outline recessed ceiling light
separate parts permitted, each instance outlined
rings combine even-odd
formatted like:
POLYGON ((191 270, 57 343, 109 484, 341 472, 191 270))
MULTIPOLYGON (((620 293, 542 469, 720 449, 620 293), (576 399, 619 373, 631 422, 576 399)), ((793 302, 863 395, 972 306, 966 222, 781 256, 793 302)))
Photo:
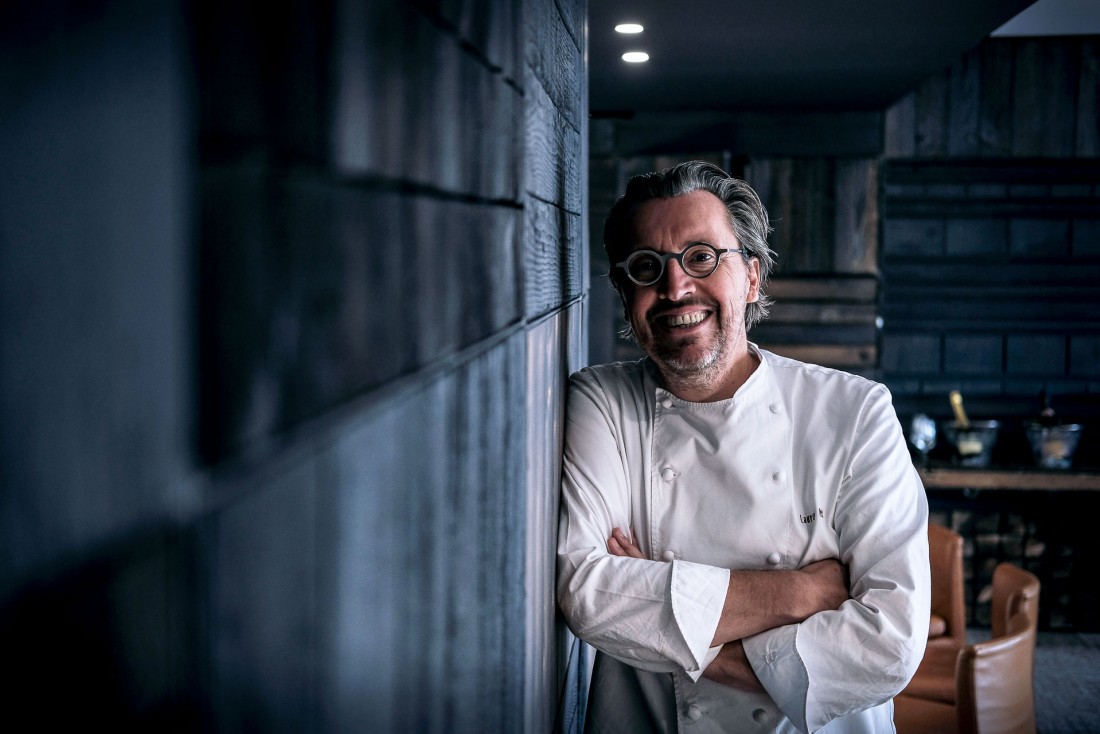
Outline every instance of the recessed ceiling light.
POLYGON ((615 26, 614 30, 619 33, 626 34, 640 34, 644 29, 641 24, 633 23, 623 23, 615 26))
POLYGON ((649 57, 648 53, 639 51, 630 51, 632 52, 627 52, 622 55, 622 59, 626 62, 631 63, 643 63, 648 61, 649 57))

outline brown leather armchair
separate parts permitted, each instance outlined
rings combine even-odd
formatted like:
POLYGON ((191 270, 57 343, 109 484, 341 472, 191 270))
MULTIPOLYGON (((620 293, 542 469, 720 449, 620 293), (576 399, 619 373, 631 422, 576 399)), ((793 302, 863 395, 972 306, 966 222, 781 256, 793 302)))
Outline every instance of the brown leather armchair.
POLYGON ((900 734, 1033 734, 1036 730, 1033 683, 1034 656, 1040 583, 1034 575, 1008 563, 1002 563, 994 570, 992 636, 989 641, 966 646, 958 654, 955 667, 955 704, 914 696, 904 692, 895 698, 895 725, 900 734))
POLYGON ((964 591, 963 538, 952 530, 936 524, 928 524, 931 581, 931 612, 928 642, 924 656, 913 678, 904 691, 905 694, 954 704, 956 700, 955 666, 958 653, 966 644, 966 619, 964 591))
POLYGON ((948 528, 930 523, 928 529, 930 554, 931 586, 931 612, 929 642, 941 646, 951 646, 960 648, 966 644, 966 619, 964 590, 963 537, 948 528))

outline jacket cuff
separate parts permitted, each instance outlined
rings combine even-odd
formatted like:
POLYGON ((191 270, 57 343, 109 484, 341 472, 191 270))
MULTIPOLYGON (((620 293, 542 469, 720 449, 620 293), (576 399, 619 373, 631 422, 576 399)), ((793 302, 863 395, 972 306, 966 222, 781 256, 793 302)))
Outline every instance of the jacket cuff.
POLYGON ((750 664, 764 688, 787 718, 802 732, 808 732, 806 704, 809 684, 807 670, 796 648, 797 625, 791 624, 769 630, 743 639, 743 645, 750 664))
POLYGON ((720 620, 729 584, 730 570, 681 560, 673 560, 672 566, 671 594, 673 617, 681 635, 694 661, 694 665, 685 667, 685 672, 696 681, 720 648, 713 648, 714 652, 710 654, 712 641, 720 620))

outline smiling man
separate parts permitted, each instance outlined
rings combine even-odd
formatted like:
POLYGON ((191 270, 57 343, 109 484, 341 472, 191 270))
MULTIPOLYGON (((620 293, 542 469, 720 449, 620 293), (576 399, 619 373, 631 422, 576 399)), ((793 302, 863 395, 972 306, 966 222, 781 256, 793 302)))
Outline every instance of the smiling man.
POLYGON ((648 356, 639 362, 587 368, 570 379, 559 544, 559 603, 573 632, 597 648, 586 727, 594 732, 893 732, 891 698, 908 682, 923 653, 930 613, 926 502, 885 387, 856 376, 775 356, 748 342, 748 330, 768 312, 764 288, 775 257, 767 244, 768 216, 752 188, 708 163, 692 162, 632 179, 607 218, 604 240, 613 266, 609 277, 622 299, 632 334, 648 356))

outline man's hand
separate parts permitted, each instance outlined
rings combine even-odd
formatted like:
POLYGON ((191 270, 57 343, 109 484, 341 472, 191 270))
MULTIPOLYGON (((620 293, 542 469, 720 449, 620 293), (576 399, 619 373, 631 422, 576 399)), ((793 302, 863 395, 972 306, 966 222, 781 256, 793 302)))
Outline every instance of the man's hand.
POLYGON ((608 551, 613 555, 623 557, 631 557, 641 559, 645 558, 640 549, 621 529, 616 528, 612 531, 612 535, 608 542, 608 551))
MULTIPOLYGON (((747 571, 731 570, 729 586, 721 620, 715 634, 712 644, 724 644, 772 628, 802 621, 816 613, 838 609, 849 597, 848 569, 836 559, 826 559, 809 564, 798 571, 747 571)), ((645 559, 640 549, 622 529, 615 528, 607 543, 608 551, 615 556, 645 559)))
POLYGON ((835 559, 826 559, 806 565, 797 572, 803 575, 802 589, 806 594, 805 618, 818 612, 838 609, 842 603, 850 598, 848 568, 835 559))
POLYGON ((723 646, 717 655, 706 668, 703 673, 704 677, 727 686, 747 691, 758 692, 765 690, 748 660, 741 641, 737 640, 723 646))

